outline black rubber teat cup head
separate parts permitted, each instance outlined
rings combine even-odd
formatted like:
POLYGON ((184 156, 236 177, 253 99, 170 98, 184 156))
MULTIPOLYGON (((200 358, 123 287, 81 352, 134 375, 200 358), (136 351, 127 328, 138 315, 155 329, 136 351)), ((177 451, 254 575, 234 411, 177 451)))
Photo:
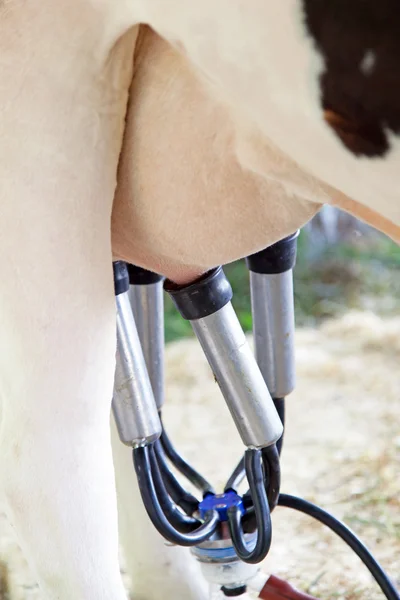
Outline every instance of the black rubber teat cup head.
POLYGON ((243 595, 246 594, 247 590, 246 584, 241 586, 236 587, 238 588, 226 588, 225 586, 221 587, 221 592, 227 597, 238 597, 243 595))
POLYGON ((148 285, 160 282, 164 279, 164 277, 155 273, 134 265, 129 264, 127 265, 129 276, 129 281, 131 285, 148 285))
POLYGON ((129 290, 129 278, 127 266, 124 261, 114 261, 113 264, 114 288, 116 296, 126 292, 129 290))
POLYGON ((180 286, 168 280, 164 282, 164 289, 170 296, 182 317, 187 320, 197 320, 213 314, 222 308, 232 300, 232 289, 221 267, 218 267, 205 274, 197 280, 184 286, 180 286))
POLYGON ((246 263, 249 270, 255 273, 264 274, 279 274, 291 270, 295 266, 297 251, 297 239, 300 233, 299 230, 293 234, 258 252, 250 256, 246 259, 246 263))

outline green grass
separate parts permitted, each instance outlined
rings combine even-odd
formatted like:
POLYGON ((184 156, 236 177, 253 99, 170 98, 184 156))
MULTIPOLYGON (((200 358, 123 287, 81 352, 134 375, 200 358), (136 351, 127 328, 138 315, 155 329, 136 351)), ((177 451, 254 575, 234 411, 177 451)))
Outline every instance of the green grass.
MULTIPOLYGON (((323 320, 340 314, 349 309, 370 309, 382 315, 397 314, 400 309, 400 247, 383 235, 361 236, 351 243, 345 243, 325 249, 315 258, 308 235, 303 231, 299 237, 297 263, 294 272, 295 307, 297 325, 315 325, 323 320)), ((250 331, 252 324, 250 305, 249 276, 244 259, 223 267, 233 289, 233 304, 244 331, 250 331)), ((182 319, 171 302, 170 297, 165 297, 166 342, 193 335, 190 325, 182 319)))

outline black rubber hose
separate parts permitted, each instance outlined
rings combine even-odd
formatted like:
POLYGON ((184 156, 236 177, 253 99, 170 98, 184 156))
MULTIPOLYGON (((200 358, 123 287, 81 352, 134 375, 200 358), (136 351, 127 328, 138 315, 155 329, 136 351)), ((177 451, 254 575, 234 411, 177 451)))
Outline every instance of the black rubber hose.
POLYGON ((166 489, 169 495, 176 504, 178 506, 188 515, 192 516, 198 509, 199 502, 196 497, 185 490, 170 469, 167 462, 167 458, 161 445, 159 439, 155 443, 155 449, 158 465, 162 475, 166 489))
POLYGON ((232 473, 227 482, 224 488, 224 492, 231 490, 236 492, 245 477, 245 462, 243 456, 240 461, 232 473))
MULTIPOLYGON (((276 446, 272 445, 261 450, 262 460, 264 472, 264 483, 267 495, 270 512, 271 514, 277 504, 280 490, 281 479, 280 460, 276 446)), ((255 531, 257 527, 256 518, 251 494, 249 490, 243 496, 243 502, 246 512, 242 520, 242 527, 246 533, 251 533, 255 531)))
POLYGON ((381 589, 387 600, 399 600, 400 597, 398 592, 383 569, 356 535, 345 525, 327 512, 313 504, 303 499, 293 496, 285 494, 280 494, 278 505, 284 507, 288 507, 303 513, 317 520, 325 525, 329 528, 345 542, 358 556, 367 568, 381 589))
POLYGON ((163 427, 160 439, 161 445, 168 458, 177 470, 189 480, 195 487, 201 491, 204 495, 208 493, 215 494, 215 490, 211 484, 192 467, 177 453, 163 427))
POLYGON ((264 476, 270 511, 271 513, 277 505, 280 491, 281 480, 280 459, 277 447, 275 444, 262 449, 261 453, 264 470, 264 476))
POLYGON ((270 548, 272 536, 272 530, 270 514, 267 496, 265 488, 263 468, 261 462, 261 451, 257 449, 250 449, 245 451, 245 465, 247 478, 249 482, 250 492, 254 508, 254 512, 257 528, 257 537, 255 545, 253 549, 249 550, 246 545, 241 521, 242 521, 241 513, 238 507, 230 507, 228 510, 228 522, 232 543, 239 558, 244 562, 252 564, 260 563, 266 556, 270 548))
MULTIPOLYGON (((273 401, 274 404, 279 416, 282 423, 283 427, 285 426, 285 398, 274 398, 273 401)), ((283 445, 284 437, 284 432, 283 432, 281 437, 277 442, 276 444, 279 455, 281 455, 283 445)))
POLYGON ((150 455, 148 446, 133 448, 133 461, 143 502, 149 517, 155 527, 166 540, 174 544, 182 546, 195 546, 207 540, 216 531, 219 521, 219 517, 217 511, 210 511, 206 514, 204 523, 195 531, 191 533, 183 534, 176 531, 166 517, 162 510, 155 488, 151 473, 151 466, 150 455))
POLYGON ((192 517, 182 513, 170 497, 166 489, 153 445, 149 449, 149 453, 152 477, 156 493, 162 510, 171 525, 180 533, 189 533, 195 531, 201 524, 201 522, 192 517))
MULTIPOLYGON (((281 479, 281 475, 279 455, 276 444, 262 449, 262 460, 265 473, 265 482, 270 509, 271 513, 277 504, 280 489, 281 479)), ((224 490, 225 492, 232 488, 236 492, 245 475, 245 471, 244 458, 242 458, 226 483, 224 490)), ((246 508, 250 508, 251 504, 249 501, 250 496, 247 492, 246 496, 247 503, 246 508)))

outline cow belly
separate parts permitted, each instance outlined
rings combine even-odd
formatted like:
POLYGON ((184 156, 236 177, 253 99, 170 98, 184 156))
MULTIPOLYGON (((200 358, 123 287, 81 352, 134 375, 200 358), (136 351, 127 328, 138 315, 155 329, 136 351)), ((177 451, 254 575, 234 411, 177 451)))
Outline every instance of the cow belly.
POLYGON ((164 274, 176 280, 190 278, 217 264, 226 263, 256 251, 291 233, 311 218, 328 197, 319 184, 272 147, 263 150, 269 166, 267 178, 243 166, 237 153, 240 118, 225 104, 221 102, 211 88, 195 74, 187 61, 149 29, 144 29, 138 44, 124 146, 119 167, 118 187, 113 210, 113 251, 115 256, 164 274))

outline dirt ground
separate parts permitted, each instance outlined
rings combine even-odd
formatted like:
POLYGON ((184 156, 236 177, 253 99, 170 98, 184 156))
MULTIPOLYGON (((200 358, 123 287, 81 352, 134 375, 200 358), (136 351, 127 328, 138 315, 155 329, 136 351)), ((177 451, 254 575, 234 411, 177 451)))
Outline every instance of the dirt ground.
MULTIPOLYGON (((400 582, 400 318, 383 320, 369 313, 348 313, 344 318, 326 323, 318 329, 301 329, 297 331, 298 384, 296 390, 287 401, 287 422, 283 461, 283 491, 300 495, 328 509, 347 523, 364 541, 399 587, 400 582)), ((184 455, 218 485, 222 485, 240 456, 243 449, 222 399, 197 342, 192 339, 170 344, 167 351, 167 404, 165 419, 170 435, 184 455)), ((273 516, 274 534, 273 546, 264 569, 282 576, 321 599, 378 600, 382 595, 367 571, 349 549, 322 526, 285 508, 277 508, 273 516)), ((0 600, 40 600, 40 595, 1 510, 0 503, 0 557, 8 566, 12 596, 0 587, 0 600)))

